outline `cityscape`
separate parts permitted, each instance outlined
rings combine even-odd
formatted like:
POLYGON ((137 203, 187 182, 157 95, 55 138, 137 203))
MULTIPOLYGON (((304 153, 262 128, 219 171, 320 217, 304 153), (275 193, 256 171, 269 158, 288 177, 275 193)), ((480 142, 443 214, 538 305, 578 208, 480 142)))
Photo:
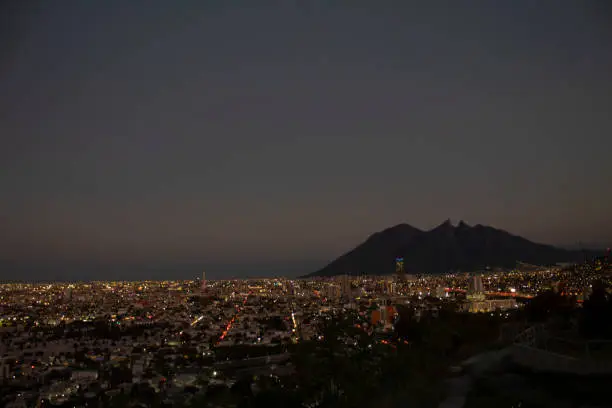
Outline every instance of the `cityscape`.
POLYGON ((413 1, 95 0, 4 0, 0 10, 0 408, 612 408, 612 136, 612 0, 413 1))
MULTIPOLYGON (((331 346, 338 360, 368 359, 368 370, 388 359, 412 357, 417 353, 437 353, 436 370, 444 368, 447 373, 413 395, 422 406, 437 406, 455 398, 444 382, 469 370, 462 358, 501 349, 517 367, 541 364, 537 359, 526 360, 512 348, 521 344, 519 338, 537 322, 555 321, 555 313, 579 313, 600 285, 611 286, 612 270, 607 254, 584 264, 541 267, 521 264, 514 270, 423 276, 405 274, 403 257, 395 258, 396 273, 389 276, 345 275, 329 278, 290 279, 284 278, 208 281, 205 272, 195 280, 174 281, 42 283, 8 283, 0 286, 0 371, 3 407, 58 406, 257 406, 273 402, 289 404, 292 397, 315 407, 332 400, 348 403, 342 397, 352 383, 344 377, 354 374, 339 362, 327 361, 323 365, 340 371, 327 378, 310 364, 331 346), (564 302, 557 312, 535 305, 547 296, 555 296, 564 302), (455 327, 458 321, 466 327, 455 327)), ((574 351, 550 344, 546 350, 554 356, 567 355, 580 362, 574 351)), ((386 394, 383 386, 358 397, 382 403, 386 394)), ((612 372, 612 360, 596 369, 612 372)))

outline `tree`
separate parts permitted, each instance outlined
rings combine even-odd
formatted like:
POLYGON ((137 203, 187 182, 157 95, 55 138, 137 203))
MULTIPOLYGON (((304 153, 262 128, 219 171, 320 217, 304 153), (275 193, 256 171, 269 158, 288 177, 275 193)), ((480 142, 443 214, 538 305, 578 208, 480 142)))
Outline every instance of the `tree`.
POLYGON ((539 322, 540 321, 545 321, 553 317, 557 317, 566 318, 570 315, 574 308, 575 300, 566 296, 563 296, 550 290, 539 294, 528 303, 525 310, 528 320, 539 322))
POLYGON ((593 290, 591 296, 584 302, 580 324, 581 333, 588 338, 608 338, 612 337, 612 332, 611 328, 612 320, 612 299, 607 293, 605 287, 601 281, 593 282, 593 290))
POLYGON ((395 336, 400 339, 404 340, 404 339, 417 344, 421 342, 423 337, 423 328, 421 323, 416 321, 413 309, 402 305, 398 305, 397 309, 399 317, 394 326, 395 328, 395 336))

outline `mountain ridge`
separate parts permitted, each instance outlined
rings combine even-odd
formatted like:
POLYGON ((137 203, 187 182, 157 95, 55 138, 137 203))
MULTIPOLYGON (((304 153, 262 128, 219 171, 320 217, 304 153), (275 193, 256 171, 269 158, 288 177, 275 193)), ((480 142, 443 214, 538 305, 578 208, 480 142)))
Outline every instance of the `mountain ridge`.
POLYGON ((405 273, 414 273, 437 274, 458 271, 470 272, 488 267, 497 268, 512 268, 519 262, 540 265, 548 265, 560 262, 580 262, 587 256, 593 255, 595 251, 569 250, 542 243, 537 243, 504 230, 480 224, 471 226, 462 220, 455 227, 449 218, 430 230, 421 230, 404 222, 372 234, 364 241, 317 271, 305 277, 366 274, 371 275, 387 275, 395 272, 395 257, 403 257, 405 273))

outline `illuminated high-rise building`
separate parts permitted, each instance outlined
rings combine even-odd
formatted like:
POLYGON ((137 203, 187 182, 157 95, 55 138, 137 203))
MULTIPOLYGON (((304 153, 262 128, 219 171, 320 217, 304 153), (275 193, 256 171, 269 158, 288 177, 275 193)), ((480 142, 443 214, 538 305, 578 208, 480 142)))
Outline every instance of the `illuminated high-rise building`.
POLYGON ((483 284, 482 280, 482 276, 478 275, 475 275, 470 277, 468 285, 468 298, 473 299, 484 299, 485 297, 483 284))
POLYGON ((395 261, 395 272, 397 276, 400 280, 404 280, 405 279, 404 258, 402 257, 397 257, 395 261))
POLYGON ((470 276, 469 287, 469 292, 472 294, 476 294, 483 293, 484 291, 483 287, 482 278, 480 275, 475 275, 471 277, 470 276))

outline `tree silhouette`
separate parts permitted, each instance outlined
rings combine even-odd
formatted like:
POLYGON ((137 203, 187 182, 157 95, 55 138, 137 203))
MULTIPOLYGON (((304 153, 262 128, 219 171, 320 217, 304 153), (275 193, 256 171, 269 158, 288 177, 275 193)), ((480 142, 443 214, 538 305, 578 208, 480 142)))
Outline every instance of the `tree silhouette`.
POLYGON ((406 340, 417 344, 421 342, 423 337, 423 328, 421 323, 416 321, 414 310, 412 308, 402 305, 398 305, 397 310, 399 317, 395 323, 395 334, 398 339, 402 340, 406 340))
POLYGON ((588 338, 612 338, 612 298, 608 295, 604 284, 600 281, 593 282, 593 291, 589 298, 584 302, 580 324, 581 333, 588 338))
POLYGON ((549 319, 552 317, 559 317, 564 319, 568 318, 574 309, 575 299, 558 294, 550 290, 539 294, 526 305, 525 311, 527 319, 531 321, 541 322, 549 319))

